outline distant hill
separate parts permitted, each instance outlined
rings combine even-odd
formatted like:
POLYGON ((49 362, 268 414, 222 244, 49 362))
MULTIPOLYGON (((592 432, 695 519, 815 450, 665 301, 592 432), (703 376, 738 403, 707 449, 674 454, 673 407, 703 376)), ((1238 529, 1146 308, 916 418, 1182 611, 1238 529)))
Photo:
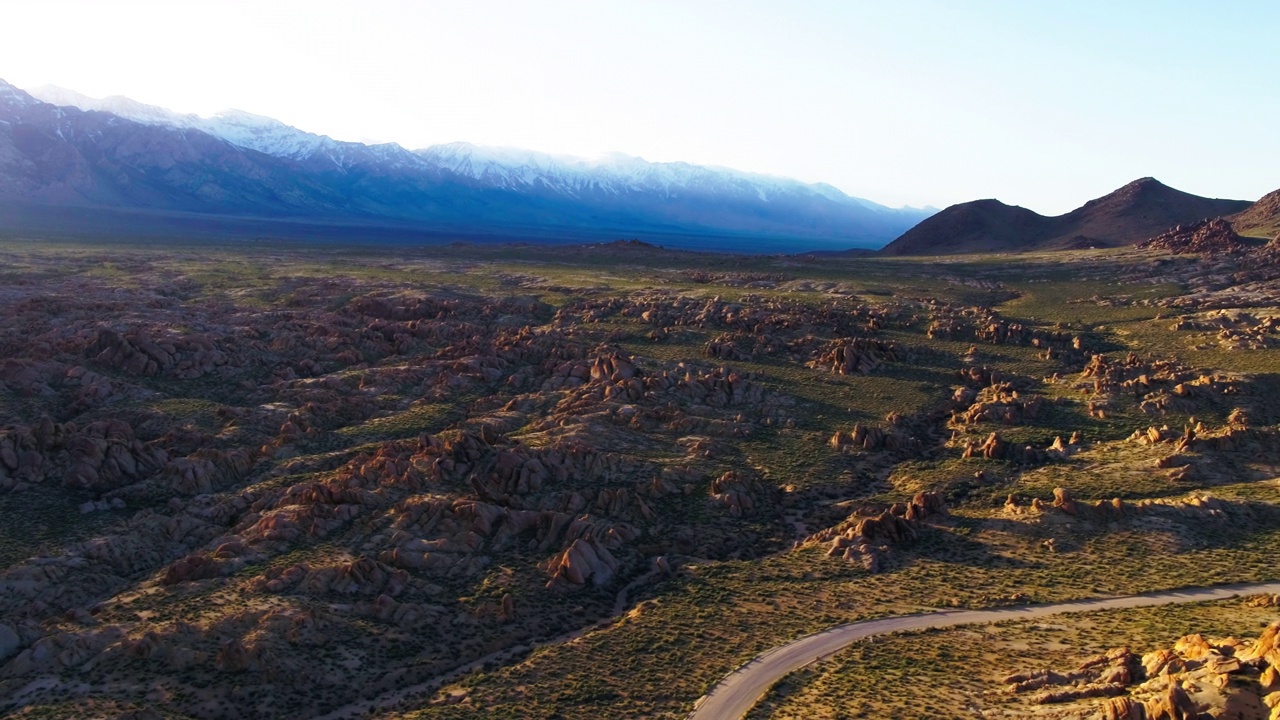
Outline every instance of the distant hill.
POLYGON ((180 114, 120 97, 98 100, 55 87, 38 88, 29 93, 0 81, 0 210, 0 232, 63 228, 72 214, 79 229, 101 226, 116 234, 152 230, 160 223, 197 233, 203 219, 253 228, 251 234, 305 236, 314 225, 351 229, 352 237, 370 237, 359 228, 392 228, 395 232, 537 240, 606 240, 634 236, 672 245, 752 252, 879 247, 930 214, 932 209, 891 208, 847 195, 832 186, 681 162, 655 163, 618 154, 590 160, 456 143, 412 151, 395 144, 364 145, 309 133, 262 116, 232 110, 208 118, 180 114))
POLYGON ((1237 233, 1247 236, 1272 238, 1280 234, 1280 189, 1269 193, 1245 210, 1227 218, 1237 233))
POLYGON ((1240 212, 1252 204, 1246 201, 1210 199, 1175 190, 1150 177, 1137 180, 1061 216, 1047 217, 1021 207, 1007 205, 996 200, 979 200, 951 206, 923 221, 886 246, 881 252, 890 255, 927 255, 1114 246, 1134 244, 1160 234, 1172 226, 1240 212))

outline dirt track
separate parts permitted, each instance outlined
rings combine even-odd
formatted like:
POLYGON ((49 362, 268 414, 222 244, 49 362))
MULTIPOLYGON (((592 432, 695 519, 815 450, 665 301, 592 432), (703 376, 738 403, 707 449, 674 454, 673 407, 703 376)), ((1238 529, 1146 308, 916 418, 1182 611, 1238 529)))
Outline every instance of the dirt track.
POLYGON ((1096 611, 1226 599, 1234 596, 1256 594, 1280 594, 1280 582, 1192 588, 1130 596, 1077 601, 1056 604, 1009 607, 989 610, 947 611, 883 618, 837 626, 768 650, 723 678, 704 696, 698 700, 688 720, 729 720, 743 717, 775 683, 791 673, 867 637, 900 631, 942 628, 1009 620, 1031 619, 1064 613, 1096 611))

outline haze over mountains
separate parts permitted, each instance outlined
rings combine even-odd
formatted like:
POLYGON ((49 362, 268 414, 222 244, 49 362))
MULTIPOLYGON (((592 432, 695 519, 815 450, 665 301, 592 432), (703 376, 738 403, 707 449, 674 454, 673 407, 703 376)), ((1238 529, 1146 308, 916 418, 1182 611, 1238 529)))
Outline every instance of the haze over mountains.
POLYGON ((653 163, 619 154, 591 160, 456 143, 412 151, 395 144, 364 145, 309 133, 262 116, 232 110, 207 118, 180 114, 120 97, 98 100, 56 87, 40 87, 28 93, 0 80, 0 200, 8 209, 9 225, 49 230, 60 223, 129 233, 222 219, 221 229, 238 223, 256 234, 289 234, 291 226, 346 228, 357 235, 381 230, 477 237, 578 240, 641 237, 671 244, 758 252, 881 246, 932 213, 932 209, 890 208, 846 195, 832 186, 683 163, 653 163))

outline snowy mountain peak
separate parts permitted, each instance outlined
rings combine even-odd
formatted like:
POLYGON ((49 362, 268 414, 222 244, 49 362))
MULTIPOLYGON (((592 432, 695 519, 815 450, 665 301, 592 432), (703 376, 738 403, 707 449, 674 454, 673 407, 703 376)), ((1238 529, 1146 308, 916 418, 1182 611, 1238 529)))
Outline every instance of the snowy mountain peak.
POLYGON ((229 109, 214 114, 210 119, 226 123, 275 129, 294 129, 284 123, 276 119, 236 109, 229 109))
POLYGON ((46 85, 28 90, 33 97, 41 101, 58 106, 73 107, 87 111, 108 112, 127 119, 148 124, 164 124, 183 125, 197 116, 184 116, 162 107, 145 104, 120 95, 115 95, 100 99, 90 97, 76 91, 53 85, 46 85))
POLYGON ((30 95, 0 78, 0 103, 9 108, 13 108, 28 107, 39 102, 30 95))
POLYGON ((75 107, 82 110, 108 112, 129 120, 151 125, 163 125, 203 131, 236 145, 281 157, 300 159, 310 156, 334 141, 327 137, 304 132, 272 118, 232 109, 217 113, 210 117, 177 113, 162 107, 145 104, 120 95, 96 98, 51 84, 30 90, 32 95, 40 100, 54 105, 75 107))
POLYGON ((306 159, 323 150, 330 150, 339 143, 326 136, 305 132, 274 119, 240 110, 231 109, 217 113, 209 118, 201 118, 198 128, 234 144, 276 156, 297 159, 306 159))
POLYGON ((374 145, 339 141, 292 127, 276 119, 239 110, 227 110, 208 117, 181 114, 119 96, 97 99, 53 85, 31 90, 38 99, 57 105, 109 112, 141 123, 199 130, 237 146, 347 174, 357 168, 376 172, 416 170, 452 176, 472 185, 576 200, 642 196, 652 201, 686 200, 694 198, 724 203, 770 204, 825 203, 859 212, 889 216, 903 212, 920 213, 912 209, 895 210, 870 201, 851 197, 829 184, 809 184, 793 179, 683 162, 654 162, 618 151, 590 158, 571 157, 509 147, 482 146, 464 142, 441 144, 411 152, 393 143, 374 145))

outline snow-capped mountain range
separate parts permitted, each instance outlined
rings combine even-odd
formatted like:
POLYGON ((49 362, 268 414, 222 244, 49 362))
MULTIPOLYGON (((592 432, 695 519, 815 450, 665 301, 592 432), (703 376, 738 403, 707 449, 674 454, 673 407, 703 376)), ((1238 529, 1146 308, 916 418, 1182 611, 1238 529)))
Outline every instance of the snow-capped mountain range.
MULTIPOLYGON (((156 161, 145 154, 123 158, 82 146, 94 136, 75 132, 86 126, 110 126, 113 135, 130 130, 152 143, 200 146, 177 154, 196 163, 269 165, 251 172, 237 171, 219 181, 236 189, 263 175, 291 171, 299 180, 298 188, 250 188, 228 200, 228 211, 329 219, 336 214, 362 223, 380 219, 455 228, 521 228, 521 234, 617 235, 724 235, 796 240, 803 247, 883 245, 931 213, 933 209, 891 208, 850 196, 829 185, 679 162, 655 163, 617 153, 587 160, 519 149, 481 146, 457 142, 412 151, 393 143, 371 145, 340 141, 293 127, 271 118, 232 109, 209 117, 178 113, 120 96, 98 99, 51 85, 23 91, 0 81, 0 109, 15 117, 0 119, 0 169, 4 168, 3 132, 21 125, 42 126, 57 139, 74 144, 84 163, 102 162, 107 155, 128 165, 156 161), (270 207, 261 207, 261 196, 270 198, 270 207), (204 136, 226 145, 209 146, 204 136)), ((182 188, 149 188, 164 177, 140 167, 131 167, 152 192, 141 193, 135 182, 107 191, 108 178, 86 166, 78 176, 77 194, 96 205, 106 196, 123 196, 127 207, 147 208, 155 202, 140 196, 163 195, 160 210, 222 212, 210 200, 224 193, 212 177, 197 189, 192 176, 182 173, 182 188)), ((64 188, 43 187, 34 194, 69 198, 64 188)))
POLYGON ((272 156, 302 161, 326 161, 341 167, 350 163, 353 152, 368 151, 385 159, 414 162, 414 155, 395 144, 364 145, 360 143, 336 141, 328 137, 300 130, 272 118, 234 109, 217 113, 210 117, 178 113, 162 107, 145 104, 120 95, 100 99, 87 96, 72 90, 52 85, 46 85, 25 91, 32 97, 56 106, 111 113, 119 117, 145 124, 203 131, 239 147, 255 150, 272 156))
POLYGON ((689 188, 715 186, 720 190, 753 191, 762 202, 782 193, 813 193, 837 202, 850 202, 875 211, 895 212, 886 206, 850 196, 827 184, 807 184, 791 179, 681 162, 654 163, 618 152, 594 159, 560 156, 516 148, 480 146, 458 141, 409 152, 395 143, 372 145, 339 141, 292 127, 272 118, 232 109, 206 117, 180 113, 119 96, 96 99, 59 86, 49 85, 27 90, 30 95, 49 104, 110 113, 142 123, 200 130, 239 146, 275 156, 302 161, 325 160, 342 168, 354 162, 353 155, 359 148, 376 154, 385 160, 408 162, 411 156, 430 167, 442 169, 492 186, 509 189, 538 188, 574 196, 595 191, 615 194, 642 191, 673 195, 689 188))

